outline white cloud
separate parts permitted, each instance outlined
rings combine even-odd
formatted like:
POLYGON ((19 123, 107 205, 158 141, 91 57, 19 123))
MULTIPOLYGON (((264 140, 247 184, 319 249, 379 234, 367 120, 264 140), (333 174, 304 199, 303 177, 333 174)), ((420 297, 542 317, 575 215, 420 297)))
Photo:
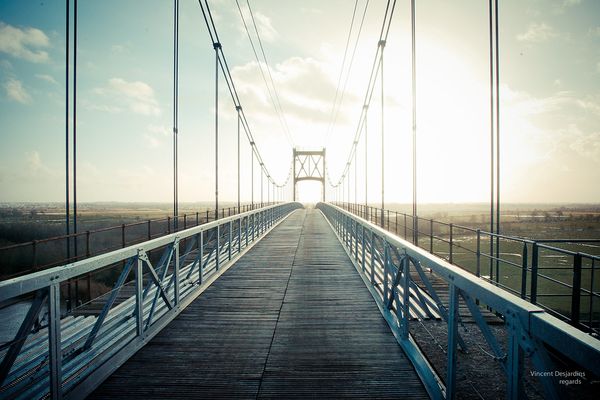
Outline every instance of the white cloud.
POLYGON ((576 6, 582 3, 582 0, 564 0, 560 1, 560 0, 551 7, 552 11, 556 14, 560 14, 564 13, 566 9, 576 6))
POLYGON ((55 174, 51 169, 44 164, 41 157, 39 152, 36 149, 30 152, 26 152, 24 156, 26 168, 25 172, 29 178, 37 177, 43 177, 54 176, 55 174))
POLYGON ((570 148, 582 156, 600 163, 600 132, 594 132, 586 133, 582 132, 578 126, 572 123, 564 132, 565 139, 569 144, 570 148))
MULTIPOLYGON (((315 59, 309 58, 292 57, 275 66, 272 70, 272 74, 284 112, 288 117, 309 120, 316 122, 328 122, 330 117, 331 99, 335 90, 335 83, 327 71, 325 65, 315 59)), ((251 62, 245 65, 233 68, 232 74, 238 88, 244 95, 244 106, 252 109, 253 113, 263 114, 267 116, 272 116, 274 112, 272 103, 260 74, 259 67, 256 62, 251 62)), ((267 68, 263 64, 263 69, 267 68)))
POLYGON ((552 38, 558 36, 555 30, 550 26, 543 22, 541 23, 531 23, 528 27, 527 31, 523 33, 517 35, 517 40, 523 42, 542 42, 552 38))
POLYGON ((2 59, 1 61, 0 59, 0 69, 2 69, 6 71, 11 71, 13 68, 12 64, 7 60, 2 59))
POLYGON ((128 53, 129 51, 130 46, 127 44, 116 44, 111 46, 111 51, 116 54, 119 54, 128 53))
POLYGON ((268 42, 272 42, 276 40, 278 34, 273 26, 270 18, 264 15, 259 12, 253 12, 259 32, 261 36, 261 39, 268 42))
POLYGON ((58 83, 52 76, 45 74, 36 74, 35 77, 37 77, 37 78, 53 84, 58 84, 58 83))
MULTIPOLYGON (((161 110, 155 97, 154 91, 151 86, 146 83, 139 81, 129 82, 121 78, 111 78, 106 87, 94 89, 94 93, 104 96, 112 97, 119 104, 128 108, 133 112, 144 115, 161 115, 161 110)), ((108 111, 121 111, 118 106, 112 105, 103 107, 108 111)), ((92 106, 98 109, 102 109, 102 106, 92 106)))
POLYGON ((6 96, 10 99, 14 101, 18 102, 22 104, 29 104, 31 101, 31 97, 23 86, 21 81, 11 78, 6 81, 4 87, 6 92, 6 96))
POLYGON ((147 132, 143 136, 150 148, 157 148, 162 146, 166 138, 170 137, 172 133, 172 129, 166 126, 149 124, 147 127, 147 132))
POLYGON ((42 31, 38 29, 30 27, 21 29, 7 24, 0 21, 0 52, 6 53, 14 57, 36 63, 47 62, 49 59, 48 53, 42 49, 50 46, 50 42, 48 36, 42 31))

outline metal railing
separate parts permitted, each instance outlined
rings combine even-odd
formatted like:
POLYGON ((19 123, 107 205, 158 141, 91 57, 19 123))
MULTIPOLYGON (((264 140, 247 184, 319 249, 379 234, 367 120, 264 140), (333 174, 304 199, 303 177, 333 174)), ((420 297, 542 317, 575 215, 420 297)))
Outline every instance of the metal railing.
POLYGON ((298 203, 285 203, 235 215, 76 262, 0 282, 0 303, 6 304, 12 299, 21 299, 29 295, 28 309, 13 340, 0 347, 0 398, 13 397, 35 398, 52 397, 81 398, 88 394, 102 381, 163 328, 228 268, 236 258, 294 210, 303 207, 298 203), (102 302, 100 312, 96 315, 65 314, 64 295, 67 283, 83 275, 100 271, 115 268, 118 273, 111 290, 98 300, 102 302))
MULTIPOLYGON (((214 209, 182 215, 177 218, 168 216, 163 218, 159 218, 82 231, 75 233, 36 240, 0 247, 0 281, 53 267, 85 259, 114 250, 149 240, 216 220, 271 205, 275 203, 257 203, 235 207, 227 207, 220 209, 217 216, 214 209)), ((78 278, 68 283, 67 297, 67 309, 71 309, 93 298, 92 288, 96 283, 90 274, 78 278)))
POLYGON ((584 246, 597 245, 600 252, 600 239, 535 240, 493 233, 480 229, 417 217, 417 231, 413 229, 413 215, 352 203, 334 203, 342 208, 404 238, 414 244, 468 271, 485 280, 541 307, 546 311, 580 329, 600 335, 600 256, 579 251, 584 246))
POLYGON ((7 279, 52 267, 88 258, 93 256, 165 235, 226 217, 271 205, 276 203, 250 204, 242 205, 239 209, 235 206, 220 209, 217 216, 214 209, 184 214, 176 218, 169 216, 87 230, 76 233, 45 238, 0 247, 0 259, 2 263, 0 270, 0 279, 7 279))
POLYGON ((500 362, 507 379, 507 393, 510 398, 520 398, 523 394, 523 357, 528 357, 535 367, 547 398, 560 398, 562 389, 553 373, 543 373, 557 369, 548 353, 550 349, 596 375, 600 377, 600 341, 551 315, 544 309, 508 292, 489 281, 484 280, 426 251, 372 223, 334 205, 319 202, 317 206, 326 216, 376 301, 383 315, 392 329, 397 340, 411 360, 432 398, 455 398, 456 391, 457 346, 467 349, 457 329, 459 319, 458 306, 461 299, 480 329, 496 360, 500 362), (414 309, 435 310, 448 323, 446 377, 440 377, 424 355, 409 331, 409 326, 414 309), (484 305, 499 313, 505 321, 507 340, 506 347, 495 335, 482 316, 481 309, 484 305), (447 303, 442 302, 430 280, 430 273, 445 282, 449 294, 447 303))

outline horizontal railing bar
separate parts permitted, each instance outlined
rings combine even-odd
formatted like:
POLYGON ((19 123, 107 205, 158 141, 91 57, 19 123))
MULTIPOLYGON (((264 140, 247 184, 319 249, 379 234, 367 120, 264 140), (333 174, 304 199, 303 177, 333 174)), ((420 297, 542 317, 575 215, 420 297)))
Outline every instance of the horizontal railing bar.
POLYGON ((46 287, 57 282, 62 282, 103 268, 135 256, 139 250, 149 251, 170 244, 176 239, 184 239, 239 219, 243 219, 249 216, 260 214, 275 208, 296 203, 285 203, 283 204, 273 205, 231 216, 169 234, 144 242, 116 250, 79 261, 6 280, 0 282, 0 302, 16 296, 46 287))
MULTIPOLYGON (((331 218, 349 218, 360 224, 373 235, 385 241, 424 266, 429 268, 439 277, 456 288, 490 307, 495 311, 503 315, 509 315, 513 318, 517 318, 523 329, 534 337, 550 345, 563 354, 596 374, 600 376, 600 341, 578 329, 573 327, 549 314, 539 305, 533 304, 526 300, 446 261, 378 226, 335 205, 319 203, 319 207, 325 209, 327 216, 331 211, 331 218)), ((536 243, 532 241, 522 240, 527 243, 536 243)))

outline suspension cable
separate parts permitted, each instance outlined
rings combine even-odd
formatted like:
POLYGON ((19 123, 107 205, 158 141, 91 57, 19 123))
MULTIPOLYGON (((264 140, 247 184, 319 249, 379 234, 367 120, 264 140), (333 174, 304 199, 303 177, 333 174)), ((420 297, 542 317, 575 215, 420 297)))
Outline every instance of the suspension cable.
MULTIPOLYGON (((294 146, 293 141, 289 132, 289 128, 287 126, 287 121, 284 119, 280 103, 278 108, 273 93, 274 90, 278 101, 279 99, 272 78, 271 79, 271 83, 273 87, 273 92, 267 81, 263 68, 253 41, 238 0, 236 0, 237 7, 253 52, 262 78, 267 90, 271 103, 277 114, 280 123, 286 136, 286 138, 292 147, 294 146)), ((262 44, 259 36, 259 41, 262 50, 262 44)), ((267 68, 266 57, 264 57, 267 68)), ((258 31, 255 24, 256 33, 258 31)), ((251 15, 254 23, 253 14, 251 15)), ((264 56, 264 49, 263 54, 264 56)))
POLYGON ((217 65, 221 70, 230 94, 235 107, 240 107, 241 124, 248 140, 253 149, 253 153, 263 172, 268 178, 270 182, 277 184, 272 177, 265 165, 262 158, 253 136, 236 88, 235 83, 233 80, 227 60, 221 44, 207 0, 198 0, 209 34, 213 47, 218 44, 216 51, 219 56, 217 58, 217 65))
POLYGON ((362 107, 353 142, 343 171, 338 179, 336 184, 332 184, 332 180, 328 177, 329 182, 331 187, 337 187, 347 175, 352 159, 357 148, 358 141, 361 137, 363 125, 366 123, 366 113, 370 104, 375 88, 375 83, 377 79, 382 61, 382 55, 383 47, 380 43, 386 43, 393 15, 395 9, 396 1, 388 0, 382 24, 376 53, 374 57, 370 75, 362 107))
POLYGON ((280 118, 283 122, 284 131, 291 146, 294 147, 294 142, 291 135, 287 121, 285 117, 276 86, 275 86, 271 71, 264 49, 253 13, 250 5, 249 0, 246 1, 251 18, 261 51, 266 67, 268 75, 270 80, 277 105, 280 108, 277 111, 280 118))

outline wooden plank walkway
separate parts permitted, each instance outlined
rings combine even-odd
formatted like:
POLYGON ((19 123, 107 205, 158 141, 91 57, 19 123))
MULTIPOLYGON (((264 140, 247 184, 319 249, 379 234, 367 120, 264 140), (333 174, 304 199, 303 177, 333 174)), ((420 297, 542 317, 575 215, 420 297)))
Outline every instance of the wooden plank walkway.
POLYGON ((397 343, 369 293, 323 216, 317 210, 298 210, 263 239, 222 276, 168 326, 102 384, 90 397, 99 399, 170 398, 317 398, 428 398, 417 374, 397 343))

